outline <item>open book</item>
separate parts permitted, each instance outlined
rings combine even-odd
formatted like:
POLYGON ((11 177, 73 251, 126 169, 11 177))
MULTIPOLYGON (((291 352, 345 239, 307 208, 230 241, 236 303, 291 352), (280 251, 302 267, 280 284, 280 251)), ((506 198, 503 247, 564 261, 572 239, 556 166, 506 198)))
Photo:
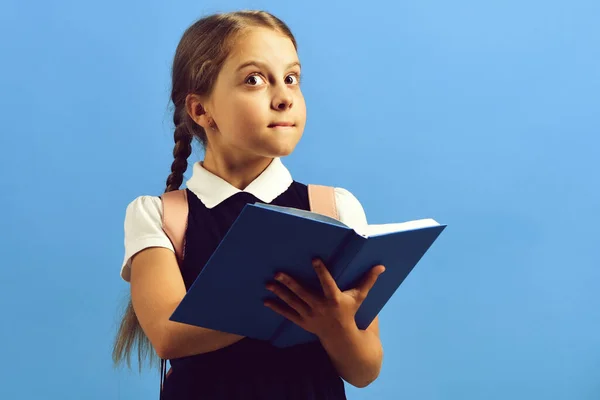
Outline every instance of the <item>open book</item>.
POLYGON ((310 262, 317 257, 322 259, 342 291, 356 286, 372 267, 382 263, 387 269, 378 279, 355 316, 357 327, 365 330, 444 229, 446 228, 431 218, 395 224, 370 225, 360 228, 360 232, 335 219, 308 211, 265 204, 257 203, 246 205, 172 315, 170 320, 267 341, 281 348, 317 340, 316 337, 263 305, 264 298, 277 298, 264 287, 280 271, 289 274, 310 290, 321 291, 321 285, 310 262))

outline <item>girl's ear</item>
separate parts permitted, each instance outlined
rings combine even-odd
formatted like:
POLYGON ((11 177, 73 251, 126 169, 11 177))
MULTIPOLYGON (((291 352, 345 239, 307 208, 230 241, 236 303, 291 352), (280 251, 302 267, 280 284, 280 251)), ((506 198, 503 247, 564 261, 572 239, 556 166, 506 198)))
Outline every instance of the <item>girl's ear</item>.
POLYGON ((212 120, 206 111, 204 105, 207 100, 195 94, 188 94, 186 97, 186 111, 190 118, 206 130, 210 129, 212 120))

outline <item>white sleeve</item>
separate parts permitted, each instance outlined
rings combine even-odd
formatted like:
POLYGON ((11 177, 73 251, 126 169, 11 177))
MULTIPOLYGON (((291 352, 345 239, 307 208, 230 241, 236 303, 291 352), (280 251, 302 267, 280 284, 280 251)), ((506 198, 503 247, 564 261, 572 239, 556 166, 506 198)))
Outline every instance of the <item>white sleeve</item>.
POLYGON ((336 187, 334 188, 335 198, 340 220, 342 222, 348 226, 359 231, 364 231, 364 229, 367 225, 367 220, 365 212, 360 202, 352 193, 345 189, 336 187))
POLYGON ((128 282, 130 281, 130 274, 131 258, 137 253, 146 248, 153 247, 163 247, 174 251, 172 244, 162 228, 162 202, 159 196, 141 196, 133 200, 127 207, 124 225, 124 237, 125 253, 123 263, 121 269, 121 277, 128 282))

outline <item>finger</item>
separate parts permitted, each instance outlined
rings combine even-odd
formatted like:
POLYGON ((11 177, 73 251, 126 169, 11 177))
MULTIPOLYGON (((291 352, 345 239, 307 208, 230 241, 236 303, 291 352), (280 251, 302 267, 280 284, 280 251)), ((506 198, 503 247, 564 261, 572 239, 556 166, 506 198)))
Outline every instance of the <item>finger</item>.
POLYGON ((310 309, 309 305, 306 303, 295 294, 289 290, 287 290, 284 286, 272 283, 270 283, 265 287, 273 293, 301 316, 305 316, 309 313, 310 309))
POLYGON ((356 291, 361 302, 366 298, 369 292, 372 288, 380 275, 385 271, 385 267, 382 265, 377 265, 370 270, 363 279, 361 283, 356 287, 356 291))
POLYGON ((313 307, 315 302, 315 298, 313 294, 307 290, 294 279, 287 275, 282 273, 278 273, 275 277, 276 280, 286 287, 309 307, 313 307))
POLYGON ((285 318, 302 327, 303 320, 299 314, 290 308, 283 305, 273 300, 265 300, 264 305, 285 318))
POLYGON ((340 292, 340 291, 335 281, 326 267, 323 262, 319 259, 315 259, 312 264, 316 272, 322 287, 325 298, 335 298, 340 292))

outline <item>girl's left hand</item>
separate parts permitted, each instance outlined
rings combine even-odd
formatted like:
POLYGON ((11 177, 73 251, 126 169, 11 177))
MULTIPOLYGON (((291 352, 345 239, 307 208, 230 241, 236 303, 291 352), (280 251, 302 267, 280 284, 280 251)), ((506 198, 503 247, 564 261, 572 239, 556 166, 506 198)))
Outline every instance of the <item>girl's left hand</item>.
POLYGON ((265 300, 265 305, 309 332, 314 334, 321 339, 339 334, 341 330, 356 328, 355 319, 355 314, 380 275, 386 268, 382 265, 374 266, 366 275, 362 282, 356 287, 342 292, 338 287, 335 281, 321 260, 314 260, 313 264, 321 284, 323 291, 322 295, 318 295, 307 290, 287 274, 279 273, 274 278, 281 284, 273 283, 267 284, 267 288, 279 297, 286 305, 270 300, 265 300))

